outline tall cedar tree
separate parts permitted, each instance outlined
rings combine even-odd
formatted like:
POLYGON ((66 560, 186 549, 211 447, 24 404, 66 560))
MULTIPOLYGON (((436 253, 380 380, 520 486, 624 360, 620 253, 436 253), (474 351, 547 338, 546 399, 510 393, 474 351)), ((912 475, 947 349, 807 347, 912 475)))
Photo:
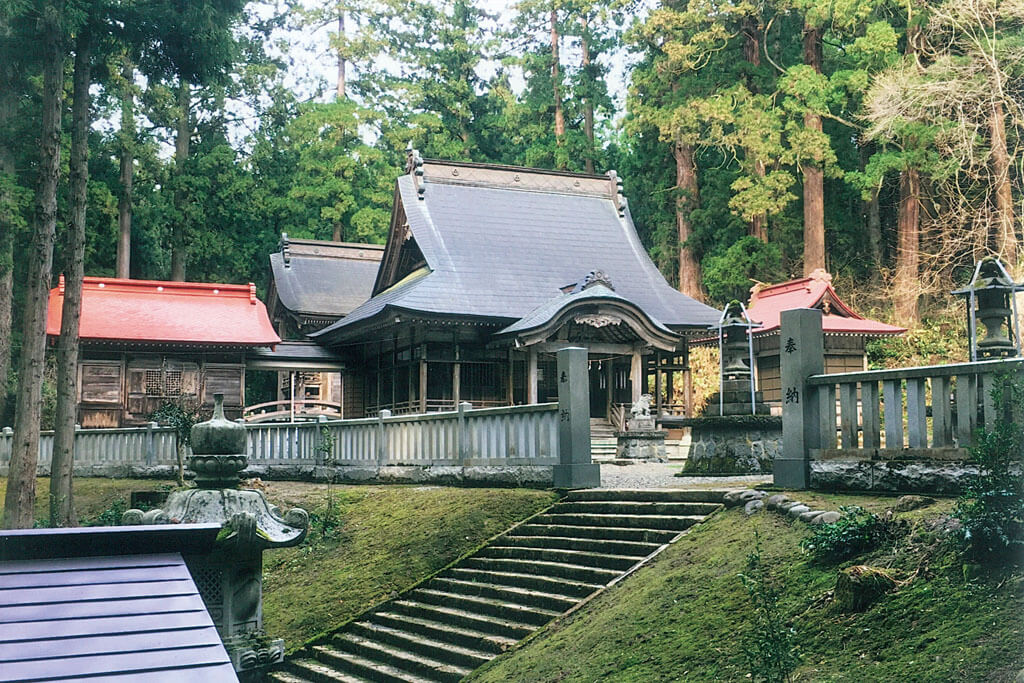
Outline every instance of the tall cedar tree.
POLYGON ((39 145, 39 174, 36 192, 34 224, 29 248, 22 330, 22 348, 20 353, 13 442, 5 499, 3 524, 5 528, 30 528, 33 524, 39 443, 41 394, 43 382, 46 322, 57 214, 57 187, 60 173, 61 115, 63 96, 63 72, 65 60, 65 3, 52 1, 42 4, 39 20, 39 43, 42 49, 43 82, 42 101, 42 117, 39 145))
POLYGON ((84 265, 88 169, 88 144, 93 37, 92 27, 87 23, 78 30, 75 40, 72 103, 72 128, 70 158, 70 220, 64 232, 65 283, 60 336, 57 345, 57 399, 49 498, 50 525, 56 527, 72 526, 77 524, 73 501, 72 483, 78 387, 79 325, 81 311, 84 265))

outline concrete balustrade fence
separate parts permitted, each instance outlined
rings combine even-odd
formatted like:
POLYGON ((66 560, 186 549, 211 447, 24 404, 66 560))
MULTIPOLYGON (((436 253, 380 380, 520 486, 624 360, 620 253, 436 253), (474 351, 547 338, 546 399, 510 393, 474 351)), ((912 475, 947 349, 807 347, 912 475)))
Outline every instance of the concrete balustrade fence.
MULTIPOLYGON (((252 465, 352 465, 381 467, 389 465, 438 466, 474 466, 555 465, 559 456, 557 403, 472 410, 468 404, 463 404, 455 411, 417 415, 390 416, 385 410, 380 417, 356 420, 323 420, 318 422, 247 424, 248 454, 252 465)), ((75 466, 112 465, 156 466, 177 464, 176 439, 173 429, 152 424, 142 428, 76 430, 75 466)), ((53 432, 43 432, 40 439, 40 471, 48 471, 52 457, 53 432)), ((0 470, 6 471, 10 459, 13 436, 8 428, 0 432, 0 470)))
POLYGON ((977 468, 970 460, 969 450, 979 428, 991 429, 1007 405, 996 405, 992 391, 1009 377, 1024 375, 1024 359, 1016 358, 967 363, 825 375, 821 310, 798 309, 782 312, 782 334, 783 454, 774 463, 775 484, 783 487, 957 493, 977 468))

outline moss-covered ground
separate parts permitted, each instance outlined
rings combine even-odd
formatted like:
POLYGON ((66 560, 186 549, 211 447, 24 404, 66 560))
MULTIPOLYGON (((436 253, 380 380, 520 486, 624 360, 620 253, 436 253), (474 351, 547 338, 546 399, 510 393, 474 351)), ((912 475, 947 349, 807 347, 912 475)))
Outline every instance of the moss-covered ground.
POLYGON ((331 492, 332 506, 328 511, 328 493, 326 485, 283 483, 268 483, 267 497, 284 509, 297 505, 311 512, 312 532, 303 546, 264 553, 264 622, 267 632, 286 639, 286 646, 292 650, 314 636, 334 628, 371 607, 422 580, 485 543, 491 537, 556 501, 555 493, 533 490, 395 486, 334 486, 331 492))
MULTIPOLYGON (((837 565, 823 566, 811 562, 798 546, 808 527, 771 512, 747 518, 739 508, 722 512, 683 537, 650 564, 564 620, 539 632, 521 646, 473 674, 471 681, 531 682, 554 681, 741 681, 751 679, 742 643, 752 624, 752 602, 738 575, 746 570, 756 528, 759 532, 763 558, 781 590, 780 607, 787 624, 794 629, 801 659, 794 681, 1012 681, 1024 665, 1024 572, 996 567, 967 583, 960 561, 939 542, 927 521, 950 511, 953 501, 945 500, 903 515, 911 530, 896 544, 837 565), (861 613, 841 614, 830 600, 838 569, 857 563, 892 568, 906 583, 861 613)), ((894 499, 847 495, 800 494, 800 499, 835 506, 854 503, 878 512, 892 505, 894 499)))
MULTIPOLYGON (((267 633, 285 638, 288 649, 296 649, 305 641, 348 620, 376 604, 426 578, 519 521, 555 502, 555 493, 537 490, 395 486, 332 486, 329 495, 327 485, 289 482, 256 482, 270 501, 285 510, 298 505, 311 513, 311 531, 306 542, 297 547, 264 553, 264 622, 267 633)), ((92 478, 77 478, 74 485, 76 506, 82 523, 117 524, 132 492, 172 488, 173 482, 92 478)), ((46 493, 50 480, 37 479, 36 522, 43 527, 48 516, 46 493)), ((0 478, 0 498, 5 491, 6 479, 0 478)))

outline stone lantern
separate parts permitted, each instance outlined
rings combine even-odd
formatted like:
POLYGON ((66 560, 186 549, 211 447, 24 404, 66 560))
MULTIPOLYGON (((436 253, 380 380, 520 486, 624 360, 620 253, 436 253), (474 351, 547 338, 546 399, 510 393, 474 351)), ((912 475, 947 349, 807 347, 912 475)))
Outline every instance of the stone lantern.
POLYGON ((952 293, 965 298, 968 320, 968 334, 972 361, 995 358, 1015 357, 1020 355, 1018 319, 1015 293, 1024 290, 1024 283, 1015 283, 1000 260, 993 256, 978 261, 971 281, 963 288, 952 293), (979 319, 986 330, 984 337, 979 339, 977 324, 979 319))
POLYGON ((729 415, 768 413, 771 411, 756 391, 752 370, 753 364, 753 345, 750 330, 759 324, 751 321, 742 302, 732 300, 723 310, 718 324, 712 326, 708 329, 718 332, 720 357, 720 390, 717 396, 720 416, 729 415))
POLYGON ((185 557, 186 562, 241 680, 259 680, 269 666, 282 660, 284 652, 283 639, 267 639, 262 628, 262 554, 263 550, 297 545, 305 538, 308 528, 308 513, 296 507, 282 515, 276 506, 271 506, 260 491, 239 488, 239 474, 247 465, 245 426, 224 419, 222 394, 216 394, 212 420, 194 425, 191 434, 192 453, 187 465, 196 475, 196 487, 171 493, 163 508, 149 511, 128 510, 123 519, 124 524, 216 523, 222 526, 213 553, 185 557))

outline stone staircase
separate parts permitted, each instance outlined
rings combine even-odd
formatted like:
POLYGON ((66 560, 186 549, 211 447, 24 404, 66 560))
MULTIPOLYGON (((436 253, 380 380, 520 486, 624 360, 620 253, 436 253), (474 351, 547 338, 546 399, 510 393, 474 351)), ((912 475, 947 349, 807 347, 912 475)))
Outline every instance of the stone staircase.
POLYGON ((591 457, 594 462, 615 460, 617 440, 615 429, 607 419, 603 418, 591 418, 590 422, 591 428, 591 457))
POLYGON ((594 490, 571 491, 563 501, 508 531, 470 557, 423 584, 370 611, 290 659, 268 678, 279 683, 338 682, 358 683, 367 681, 427 683, 457 681, 533 632, 639 566, 695 524, 720 508, 723 491, 648 490, 594 490))

